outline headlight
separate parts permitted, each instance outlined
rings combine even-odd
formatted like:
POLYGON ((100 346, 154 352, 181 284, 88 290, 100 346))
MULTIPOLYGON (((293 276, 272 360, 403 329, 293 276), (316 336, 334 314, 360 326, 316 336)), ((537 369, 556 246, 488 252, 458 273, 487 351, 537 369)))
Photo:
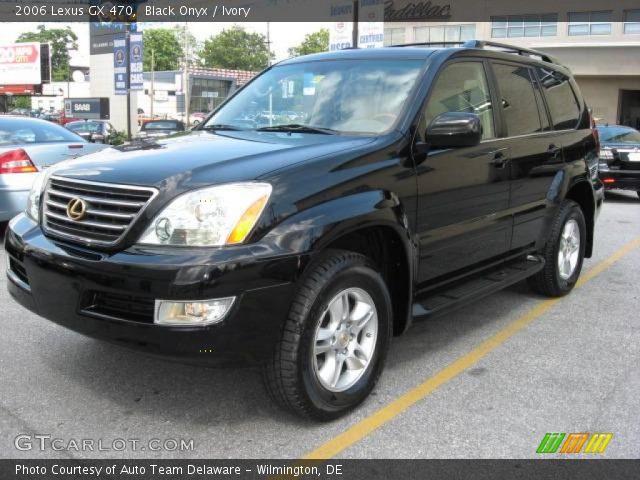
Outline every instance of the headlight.
POLYGON ((268 202, 272 189, 271 185, 262 183, 244 183, 240 184, 231 184, 205 188, 186 193, 173 200, 161 213, 157 215, 141 237, 139 243, 146 244, 183 246, 218 246, 242 243, 250 233, 268 202))
POLYGON ((599 153, 599 157, 602 159, 613 159, 614 157, 612 150, 608 149, 601 149, 599 153))
POLYGON ((29 194, 25 212, 30 218, 36 222, 39 222, 40 202, 45 183, 46 183, 47 175, 43 170, 37 174, 29 194))

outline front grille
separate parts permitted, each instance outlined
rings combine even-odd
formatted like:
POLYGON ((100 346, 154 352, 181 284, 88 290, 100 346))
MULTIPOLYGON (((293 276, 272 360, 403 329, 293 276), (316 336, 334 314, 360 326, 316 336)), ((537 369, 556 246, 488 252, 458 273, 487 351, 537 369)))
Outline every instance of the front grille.
POLYGON ((153 323, 155 303, 154 298, 103 292, 92 291, 85 294, 81 306, 81 312, 86 315, 115 318, 120 319, 144 323, 153 323))
POLYGON ((111 246, 117 244, 156 194, 156 190, 151 188, 82 181, 59 177, 53 177, 48 181, 43 200, 43 227, 47 234, 88 245, 111 246), (76 199, 83 200, 85 209, 83 215, 77 220, 72 219, 67 212, 69 204, 76 199))

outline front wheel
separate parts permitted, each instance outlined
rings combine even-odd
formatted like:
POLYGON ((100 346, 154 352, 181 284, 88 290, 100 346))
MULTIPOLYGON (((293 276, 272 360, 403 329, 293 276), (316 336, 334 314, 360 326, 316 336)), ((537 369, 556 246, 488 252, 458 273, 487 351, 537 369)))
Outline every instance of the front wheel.
POLYGON ((529 283, 533 290, 543 295, 551 297, 557 297, 565 295, 573 289, 581 272, 585 252, 586 230, 586 224, 583 212, 578 204, 571 200, 564 200, 559 208, 551 229, 550 236, 542 253, 546 262, 544 268, 529 279, 529 283))
POLYGON ((264 368, 265 384, 270 395, 278 404, 299 414, 321 420, 331 420, 344 414, 362 402, 372 390, 382 370, 392 331, 391 301, 385 282, 371 261, 362 255, 345 251, 334 250, 325 252, 310 268, 301 281, 273 359, 264 368))

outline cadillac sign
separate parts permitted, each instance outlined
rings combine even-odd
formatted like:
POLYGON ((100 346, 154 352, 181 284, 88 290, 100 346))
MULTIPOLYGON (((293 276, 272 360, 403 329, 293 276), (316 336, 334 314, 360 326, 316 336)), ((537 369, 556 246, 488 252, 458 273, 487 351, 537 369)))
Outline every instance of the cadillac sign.
POLYGON ((412 2, 396 7, 395 0, 386 0, 384 15, 385 21, 400 21, 423 20, 444 20, 451 17, 451 4, 441 5, 434 4, 430 1, 412 2))

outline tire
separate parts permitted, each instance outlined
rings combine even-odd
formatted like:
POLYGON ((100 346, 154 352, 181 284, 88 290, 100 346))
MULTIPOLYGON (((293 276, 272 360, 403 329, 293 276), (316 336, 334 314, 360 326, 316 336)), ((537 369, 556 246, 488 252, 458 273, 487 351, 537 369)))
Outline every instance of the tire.
POLYGON ((638 191, 636 192, 638 197, 640 198, 640 191, 638 191))
POLYGON ((374 387, 382 371, 392 332, 392 315, 391 300, 386 284, 374 265, 367 257, 353 252, 338 250, 328 250, 309 266, 301 279, 273 357, 263 368, 263 378, 268 393, 277 404, 302 416, 322 421, 327 421, 340 417, 364 401, 374 387), (331 339, 321 340, 326 332, 333 331, 335 313, 344 305, 349 305, 349 319, 353 312, 369 312, 370 318, 358 333, 342 330, 345 323, 354 326, 362 323, 343 320, 331 339), (344 362, 345 367, 333 368, 330 362, 331 358, 339 365, 338 360, 350 356, 344 362), (359 354, 366 345, 370 350, 366 363, 359 354), (326 378, 332 368, 340 380, 332 388, 333 376, 326 378), (347 304, 335 300, 347 297, 347 304), (316 353, 325 348, 330 351, 324 353, 316 353), (358 346, 354 347, 353 338, 358 346))
MULTIPOLYGON (((560 297, 569 293, 574 287, 580 275, 584 259, 586 235, 586 224, 583 212, 578 204, 571 200, 566 200, 561 203, 553 223, 548 241, 541 253, 545 260, 545 267, 539 272, 528 279, 530 287, 539 294, 550 297, 560 297), (561 262, 561 246, 567 248, 562 255, 562 259, 567 259, 567 251, 571 251, 577 255, 573 268, 568 267, 566 262, 561 262), (562 241, 562 236, 569 230, 579 233, 579 244, 576 249, 575 239, 568 243, 562 241), (565 266, 560 268, 560 262, 565 266)), ((574 263, 568 259, 570 265, 574 263)))

